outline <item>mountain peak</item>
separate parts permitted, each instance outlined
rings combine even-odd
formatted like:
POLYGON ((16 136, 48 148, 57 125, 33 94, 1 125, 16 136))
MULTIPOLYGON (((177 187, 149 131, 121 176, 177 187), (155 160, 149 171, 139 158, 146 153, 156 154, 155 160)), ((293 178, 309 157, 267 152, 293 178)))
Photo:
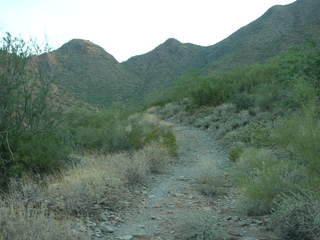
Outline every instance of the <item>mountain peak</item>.
POLYGON ((183 45, 181 42, 174 38, 170 38, 168 39, 162 44, 160 46, 172 47, 179 46, 183 45))
POLYGON ((174 38, 170 38, 168 39, 163 43, 166 44, 178 44, 176 43, 180 44, 182 43, 178 40, 174 38))
POLYGON ((80 39, 73 39, 63 45, 58 49, 58 51, 63 52, 68 52, 73 51, 78 52, 82 52, 94 54, 101 52, 107 53, 106 52, 102 47, 101 47, 95 44, 88 40, 80 39))

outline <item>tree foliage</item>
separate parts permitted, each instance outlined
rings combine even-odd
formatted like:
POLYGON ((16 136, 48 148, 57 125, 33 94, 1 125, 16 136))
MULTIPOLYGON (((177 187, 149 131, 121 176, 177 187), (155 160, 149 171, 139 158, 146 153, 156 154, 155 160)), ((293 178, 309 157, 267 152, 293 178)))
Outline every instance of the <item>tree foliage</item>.
POLYGON ((41 49, 33 42, 28 43, 21 39, 13 37, 9 33, 1 40, 0 51, 0 153, 0 185, 5 184, 10 177, 19 176, 25 172, 36 173, 46 172, 56 170, 66 157, 66 150, 63 146, 62 137, 57 130, 58 126, 57 116, 53 106, 50 102, 50 82, 37 71, 34 64, 33 55, 38 53, 41 49))

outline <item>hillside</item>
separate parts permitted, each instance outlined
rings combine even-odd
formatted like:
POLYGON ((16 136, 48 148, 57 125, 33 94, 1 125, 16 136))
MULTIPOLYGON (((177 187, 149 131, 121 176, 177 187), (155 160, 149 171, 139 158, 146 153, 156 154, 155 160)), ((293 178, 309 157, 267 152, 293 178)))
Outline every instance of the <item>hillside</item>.
POLYGON ((150 52, 143 55, 136 56, 121 64, 138 75, 142 81, 143 93, 148 93, 157 89, 171 86, 176 78, 187 70, 202 67, 206 64, 206 48, 196 45, 188 43, 182 43, 175 39, 171 38, 150 52))
POLYGON ((129 97, 133 96, 137 86, 135 84, 137 78, 116 61, 116 59, 100 47, 86 40, 74 39, 67 43, 57 50, 39 57, 39 65, 42 72, 59 85, 68 90, 78 97, 92 104, 99 104, 106 105, 111 102, 122 101, 129 97))
POLYGON ((42 72, 59 85, 69 90, 80 98, 92 104, 97 104, 106 105, 112 102, 123 101, 133 98, 139 100, 148 93, 156 89, 170 86, 177 77, 188 69, 193 68, 199 68, 205 65, 205 48, 191 44, 184 44, 174 39, 170 39, 165 42, 152 51, 146 54, 134 57, 123 63, 117 62, 115 58, 100 47, 86 40, 74 39, 67 43, 57 50, 39 57, 39 64, 42 72))
POLYGON ((240 29, 224 40, 212 46, 208 47, 208 61, 212 63, 206 68, 228 67, 240 64, 248 64, 263 60, 276 55, 280 52, 285 50, 293 45, 302 43, 307 38, 311 38, 318 41, 320 40, 320 1, 316 0, 299 0, 291 4, 284 6, 277 5, 271 8, 262 16, 253 22, 240 29))

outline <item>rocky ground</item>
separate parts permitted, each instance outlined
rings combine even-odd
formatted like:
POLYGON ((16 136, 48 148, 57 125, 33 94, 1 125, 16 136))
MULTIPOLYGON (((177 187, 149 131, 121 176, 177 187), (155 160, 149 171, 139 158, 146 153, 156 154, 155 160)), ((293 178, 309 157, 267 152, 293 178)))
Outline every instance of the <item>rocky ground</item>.
POLYGON ((174 129, 179 147, 180 159, 178 163, 168 167, 167 171, 163 174, 151 177, 150 185, 137 192, 138 200, 119 215, 114 215, 109 212, 99 214, 101 217, 95 221, 89 221, 85 224, 93 231, 92 239, 112 239, 116 240, 143 239, 164 239, 168 240, 179 239, 216 239, 239 240, 253 240, 274 239, 267 230, 268 217, 251 218, 244 215, 235 205, 237 194, 231 186, 228 187, 226 194, 210 197, 202 195, 197 189, 197 179, 201 176, 202 171, 199 163, 204 161, 223 169, 230 164, 223 150, 208 133, 204 130, 179 125, 175 125, 174 129), (198 235, 194 232, 201 222, 198 221, 202 221, 215 231, 219 232, 215 236, 207 237, 198 235), (215 219, 214 223, 206 220, 208 218, 202 216, 211 216, 215 219))

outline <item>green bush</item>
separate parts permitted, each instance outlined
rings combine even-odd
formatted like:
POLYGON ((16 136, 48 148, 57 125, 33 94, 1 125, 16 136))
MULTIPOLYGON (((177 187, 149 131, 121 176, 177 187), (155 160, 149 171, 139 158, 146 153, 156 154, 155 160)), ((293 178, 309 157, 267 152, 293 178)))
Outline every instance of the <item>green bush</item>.
POLYGON ((228 155, 230 160, 234 162, 235 162, 239 159, 241 155, 244 151, 244 148, 240 146, 235 146, 231 148, 228 155))
POLYGON ((287 105, 295 109, 302 109, 306 107, 311 104, 315 104, 316 100, 316 96, 317 94, 316 90, 308 80, 303 77, 299 77, 295 82, 293 88, 293 93, 292 93, 290 98, 286 101, 287 105))
POLYGON ((206 105, 217 106, 229 100, 233 93, 233 89, 231 84, 229 84, 229 81, 225 81, 225 76, 214 75, 207 78, 205 78, 199 79, 198 86, 198 87, 191 91, 190 95, 193 103, 198 106, 206 105))
POLYGON ((270 136, 273 125, 272 123, 268 122, 256 121, 257 122, 252 122, 248 127, 247 132, 249 139, 249 143, 251 146, 258 147, 271 147, 275 144, 272 141, 271 134, 270 136))
POLYGON ((57 107, 51 101, 52 87, 49 81, 42 76, 36 69, 36 65, 32 58, 33 55, 39 53, 39 47, 33 43, 29 44, 21 39, 12 37, 9 33, 3 39, 0 46, 0 150, 0 187, 7 185, 11 177, 19 177, 25 173, 38 175, 54 171, 61 167, 69 152, 65 142, 65 138, 58 133, 60 128, 57 112, 57 107))
POLYGON ((64 119, 65 129, 70 132, 72 141, 74 146, 77 151, 99 151, 105 153, 139 150, 148 144, 154 142, 158 142, 168 149, 168 150, 172 156, 177 156, 177 147, 175 137, 171 130, 166 127, 157 126, 156 123, 145 122, 140 119, 128 120, 128 114, 125 112, 113 109, 106 109, 94 111, 76 109, 65 113, 64 119))
POLYGON ((281 239, 288 240, 315 240, 320 239, 320 202, 319 198, 316 194, 304 193, 303 194, 299 193, 300 194, 292 194, 285 196, 281 199, 272 215, 271 225, 274 229, 281 239))
POLYGON ((26 132, 21 135, 14 144, 15 153, 15 157, 20 160, 17 166, 14 166, 14 168, 22 167, 22 171, 29 170, 27 171, 42 174, 52 172, 58 170, 63 167, 67 159, 70 152, 70 148, 66 147, 63 141, 63 137, 56 132, 52 131, 52 132, 47 131, 45 132, 40 132, 36 133, 32 132, 26 132))
POLYGON ((73 146, 78 151, 101 151, 105 153, 129 150, 131 148, 126 127, 127 122, 124 119, 128 116, 124 112, 112 109, 96 110, 73 109, 64 114, 64 128, 70 133, 73 146))
POLYGON ((232 101, 235 105, 236 106, 238 111, 239 111, 243 110, 248 109, 254 106, 254 99, 250 96, 247 94, 239 94, 234 97, 232 101))
POLYGON ((274 131, 273 136, 273 140, 277 145, 285 150, 289 154, 290 158, 296 160, 300 164, 306 167, 308 171, 308 176, 314 180, 318 179, 320 166, 320 149, 318 144, 320 140, 320 122, 317 118, 314 111, 314 107, 310 106, 309 108, 301 112, 295 113, 284 119, 274 131))
POLYGON ((175 136, 170 129, 154 125, 156 124, 146 123, 142 124, 136 123, 137 124, 132 124, 132 129, 133 130, 129 131, 128 136, 129 142, 133 149, 140 149, 144 146, 153 142, 158 142, 163 146, 168 149, 169 152, 171 156, 176 157, 177 155, 177 147, 176 140, 175 136))
POLYGON ((239 202, 240 208, 250 215, 262 215, 270 212, 274 205, 274 201, 282 194, 283 194, 299 190, 304 182, 305 169, 301 167, 293 162, 283 161, 279 160, 270 150, 249 148, 244 151, 232 172, 234 182, 241 190, 242 196, 239 202))

